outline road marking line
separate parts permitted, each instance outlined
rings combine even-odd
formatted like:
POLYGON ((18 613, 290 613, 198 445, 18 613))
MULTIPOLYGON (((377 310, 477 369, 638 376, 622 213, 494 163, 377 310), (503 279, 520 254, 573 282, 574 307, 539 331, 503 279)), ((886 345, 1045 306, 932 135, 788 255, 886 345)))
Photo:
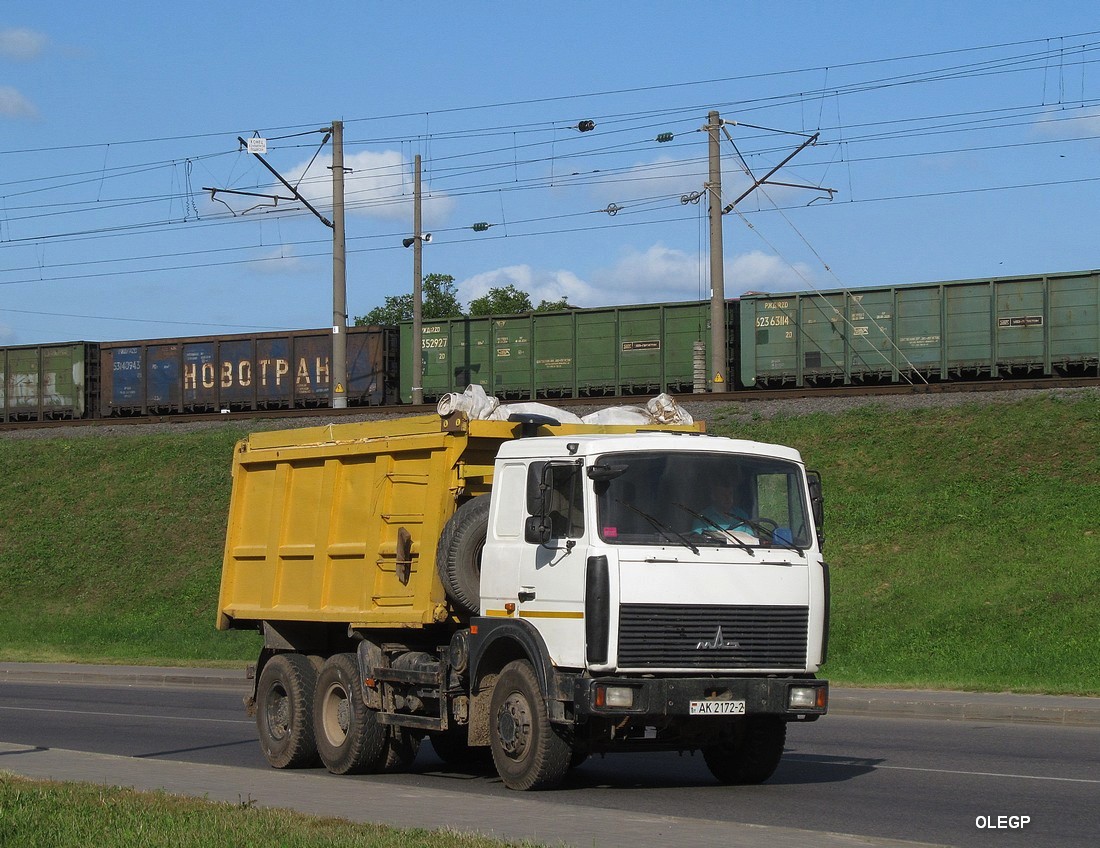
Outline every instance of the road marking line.
POLYGON ((1100 779, 1071 778, 1003 773, 969 771, 868 764, 856 761, 838 762, 823 762, 817 759, 794 756, 785 756, 783 761, 795 761, 823 765, 832 765, 865 768, 871 770, 897 770, 969 776, 994 777, 1046 781, 1091 784, 1100 784, 1100 779))

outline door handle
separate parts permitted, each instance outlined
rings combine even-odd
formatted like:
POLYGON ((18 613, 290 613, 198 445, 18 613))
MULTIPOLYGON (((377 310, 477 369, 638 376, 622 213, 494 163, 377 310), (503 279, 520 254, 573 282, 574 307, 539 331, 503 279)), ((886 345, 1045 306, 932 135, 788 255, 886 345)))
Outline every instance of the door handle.
POLYGON ((536 595, 534 587, 521 587, 521 588, 518 594, 518 598, 521 603, 533 600, 535 599, 536 595))

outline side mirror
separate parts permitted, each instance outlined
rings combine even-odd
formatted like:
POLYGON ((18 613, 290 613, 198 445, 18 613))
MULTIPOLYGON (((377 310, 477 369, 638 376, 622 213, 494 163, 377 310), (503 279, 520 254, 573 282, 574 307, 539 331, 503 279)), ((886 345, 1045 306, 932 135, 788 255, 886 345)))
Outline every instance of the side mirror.
POLYGON ((594 464, 587 469, 587 474, 590 479, 597 482, 606 482, 617 478, 625 473, 629 468, 625 465, 594 464))
POLYGON ((525 522, 524 535, 525 541, 530 544, 546 545, 551 538, 551 528, 550 524, 545 522, 543 517, 539 515, 532 515, 527 518, 525 522))
POLYGON ((824 522, 824 502, 822 481, 818 471, 807 471, 807 475, 813 516, 818 538, 819 544, 823 546, 825 537, 823 528, 824 522))

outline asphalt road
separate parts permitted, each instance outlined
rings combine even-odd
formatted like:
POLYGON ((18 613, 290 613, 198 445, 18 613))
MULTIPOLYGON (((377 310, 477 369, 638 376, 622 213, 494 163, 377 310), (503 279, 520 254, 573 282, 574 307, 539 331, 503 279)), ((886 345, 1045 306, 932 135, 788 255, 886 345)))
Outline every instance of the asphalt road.
MULTIPOLYGON (((240 690, 4 681, 0 688, 0 750, 0 769, 35 775, 100 780, 219 796, 210 789, 221 784, 263 804, 280 805, 278 789, 293 786, 294 807, 329 815, 341 813, 339 795, 350 792, 346 807, 362 819, 378 818, 362 800, 377 794, 391 807, 387 821, 429 827, 446 825, 448 804, 466 816, 462 825, 511 838, 527 836, 549 843, 646 846, 659 845, 754 844, 754 836, 775 845, 805 843, 801 831, 963 846, 1095 846, 1100 828, 1100 728, 831 715, 813 724, 791 726, 784 762, 767 785, 742 788, 717 786, 700 758, 666 753, 595 757, 571 774, 564 788, 551 793, 511 793, 490 773, 458 773, 446 769, 425 745, 409 774, 338 778, 317 770, 294 773, 270 770, 259 752, 254 725, 243 713, 240 690), (978 827, 979 822, 998 825, 1030 817, 1022 827, 978 827), (402 797, 409 803, 411 822, 399 816, 402 797), (431 807, 437 818, 414 817, 431 807), (525 814, 515 815, 521 797, 525 814)), ((859 844, 835 836, 833 844, 859 844)))

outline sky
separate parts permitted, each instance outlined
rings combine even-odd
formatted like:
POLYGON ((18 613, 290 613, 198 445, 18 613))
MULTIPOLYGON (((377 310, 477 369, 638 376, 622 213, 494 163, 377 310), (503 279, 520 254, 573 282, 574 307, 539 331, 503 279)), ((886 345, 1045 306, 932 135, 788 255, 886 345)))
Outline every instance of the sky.
POLYGON ((323 129, 343 121, 348 322, 413 287, 413 251, 401 245, 413 231, 413 160, 422 159, 423 273, 452 275, 463 303, 512 283, 538 301, 564 298, 579 307, 705 299, 710 296, 707 203, 708 112, 721 115, 722 205, 749 191, 723 218, 724 293, 804 291, 1100 269, 1100 17, 1089 2, 972 2, 520 2, 266 2, 262 3, 6 0, 0 7, 0 345, 143 339, 321 328, 333 324, 332 231, 241 145, 240 139, 266 138, 266 160, 325 218, 332 217, 331 145, 323 129), (747 190, 794 153, 768 182, 747 190))

